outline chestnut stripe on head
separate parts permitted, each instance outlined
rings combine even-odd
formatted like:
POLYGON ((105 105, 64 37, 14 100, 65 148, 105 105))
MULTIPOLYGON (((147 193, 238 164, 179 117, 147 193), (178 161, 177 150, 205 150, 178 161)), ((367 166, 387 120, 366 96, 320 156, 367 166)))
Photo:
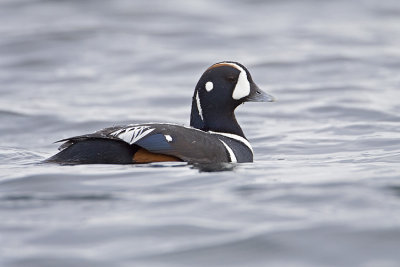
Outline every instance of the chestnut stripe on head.
POLYGON ((232 65, 236 65, 235 66, 237 65, 233 63, 224 62, 220 62, 222 63, 217 63, 209 67, 207 70, 211 70, 211 69, 224 66, 228 66, 232 67, 232 65))

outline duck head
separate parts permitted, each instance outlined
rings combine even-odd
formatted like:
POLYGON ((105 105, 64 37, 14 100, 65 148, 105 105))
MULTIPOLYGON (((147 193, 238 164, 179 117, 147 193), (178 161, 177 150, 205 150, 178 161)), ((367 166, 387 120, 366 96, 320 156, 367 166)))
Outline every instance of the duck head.
POLYGON ((254 82, 248 70, 240 63, 228 61, 224 61, 212 65, 202 75, 196 86, 192 100, 191 120, 190 125, 195 128, 206 131, 222 132, 236 134, 244 137, 243 132, 236 120, 234 112, 239 105, 245 102, 270 102, 275 100, 272 96, 262 91, 254 82))

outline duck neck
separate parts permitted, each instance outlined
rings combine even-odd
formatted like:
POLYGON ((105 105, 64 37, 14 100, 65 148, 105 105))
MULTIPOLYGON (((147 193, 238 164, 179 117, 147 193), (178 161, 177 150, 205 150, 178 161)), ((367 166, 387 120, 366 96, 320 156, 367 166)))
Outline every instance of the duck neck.
POLYGON ((190 126, 204 131, 208 131, 228 133, 238 135, 245 138, 244 134, 236 119, 235 115, 233 110, 229 111, 217 106, 209 105, 203 108, 198 97, 196 91, 194 97, 193 95, 191 113, 190 126))

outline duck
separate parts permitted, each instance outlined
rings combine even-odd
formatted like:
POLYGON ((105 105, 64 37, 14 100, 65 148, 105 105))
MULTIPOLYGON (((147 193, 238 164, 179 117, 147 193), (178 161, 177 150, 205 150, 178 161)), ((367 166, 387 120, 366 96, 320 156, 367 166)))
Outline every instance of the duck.
POLYGON ((150 123, 132 124, 110 127, 88 134, 71 137, 57 141, 63 143, 59 148, 59 152, 46 160, 48 162, 63 164, 140 164, 158 162, 186 162, 196 164, 223 163, 236 163, 253 162, 254 153, 251 144, 245 136, 235 116, 235 109, 240 105, 246 102, 274 102, 274 97, 261 90, 254 82, 248 69, 240 63, 232 61, 223 61, 214 64, 207 68, 200 78, 195 88, 192 100, 190 120, 190 126, 179 125, 172 123, 150 123))

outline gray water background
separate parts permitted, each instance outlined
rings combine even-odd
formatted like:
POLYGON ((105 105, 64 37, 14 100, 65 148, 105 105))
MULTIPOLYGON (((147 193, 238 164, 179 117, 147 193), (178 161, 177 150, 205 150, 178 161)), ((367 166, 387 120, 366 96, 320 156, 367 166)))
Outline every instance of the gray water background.
POLYGON ((182 1, 93 1, 0 0, 0 266, 346 266, 389 267, 400 265, 400 1, 306 1, 182 1), (184 164, 159 164, 135 166, 102 165, 90 166, 62 166, 37 163, 58 151, 55 140, 94 131, 112 125, 153 121, 188 124, 192 92, 199 77, 208 66, 222 60, 236 60, 247 66, 259 86, 277 98, 275 103, 251 103, 238 107, 237 117, 255 150, 255 163, 239 164, 223 172, 206 172, 184 164))

